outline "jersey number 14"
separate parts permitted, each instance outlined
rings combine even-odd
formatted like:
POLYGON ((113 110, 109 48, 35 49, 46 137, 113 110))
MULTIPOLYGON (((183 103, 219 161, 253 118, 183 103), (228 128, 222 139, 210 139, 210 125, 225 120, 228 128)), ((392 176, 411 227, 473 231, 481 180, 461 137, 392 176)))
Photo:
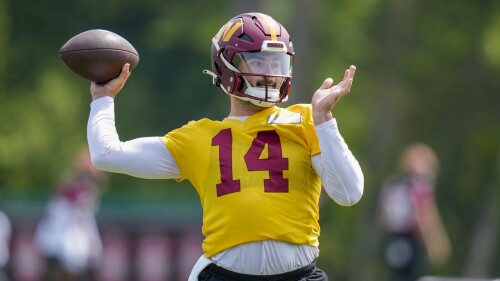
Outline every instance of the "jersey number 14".
MULTIPOLYGON (((244 156, 245 162, 249 171, 269 171, 269 178, 264 180, 264 192, 288 192, 288 179, 283 177, 283 171, 289 168, 288 158, 283 158, 281 144, 279 136, 275 130, 268 131, 259 131, 251 146, 244 156), (264 159, 260 157, 267 143, 268 151, 268 158, 264 159)), ((239 179, 234 179, 233 175, 232 148, 233 141, 231 128, 220 130, 220 132, 212 139, 212 146, 219 146, 219 156, 221 183, 216 185, 218 196, 222 196, 230 193, 239 192, 241 188, 239 179)))

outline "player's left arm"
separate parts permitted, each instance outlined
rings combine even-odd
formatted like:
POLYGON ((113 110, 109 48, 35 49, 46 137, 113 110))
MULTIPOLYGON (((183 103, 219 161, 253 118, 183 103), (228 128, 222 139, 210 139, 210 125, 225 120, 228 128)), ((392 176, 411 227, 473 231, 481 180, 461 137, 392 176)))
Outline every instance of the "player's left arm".
POLYGON ((311 157, 313 166, 320 177, 325 191, 334 201, 341 205, 348 206, 354 205, 361 199, 364 188, 364 177, 360 166, 340 134, 337 125, 336 120, 332 119, 315 127, 321 149, 321 153, 311 157))
POLYGON ((342 96, 347 95, 350 91, 352 85, 356 67, 352 65, 345 71, 343 79, 339 84, 333 86, 333 79, 327 78, 318 90, 313 94, 312 101, 313 119, 321 150, 321 154, 312 157, 313 166, 321 178, 323 186, 327 194, 338 204, 350 206, 358 202, 362 196, 364 187, 364 177, 358 162, 349 149, 339 132, 336 121, 333 117, 332 110, 342 96))

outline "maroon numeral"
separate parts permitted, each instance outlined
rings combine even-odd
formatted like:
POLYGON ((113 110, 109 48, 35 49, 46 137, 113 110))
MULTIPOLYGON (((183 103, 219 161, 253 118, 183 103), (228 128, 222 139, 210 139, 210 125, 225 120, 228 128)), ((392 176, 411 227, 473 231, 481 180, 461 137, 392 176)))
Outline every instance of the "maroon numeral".
MULTIPOLYGON (((288 159, 282 157, 282 149, 279 135, 274 131, 260 131, 253 141, 251 146, 244 158, 249 171, 269 171, 269 179, 264 179, 264 192, 288 192, 288 179, 283 177, 283 171, 288 169, 289 166, 288 159), (262 153, 267 145, 268 157, 264 159, 261 158, 262 153)), ((219 146, 219 156, 221 183, 216 185, 217 191, 217 196, 222 196, 230 193, 239 192, 241 188, 240 181, 233 178, 232 156, 232 133, 230 128, 221 130, 212 140, 212 146, 219 146)))
POLYGON ((220 167, 221 183, 216 185, 217 191, 217 197, 222 196, 231 193, 240 191, 240 180, 233 179, 232 158, 232 133, 230 128, 220 131, 212 140, 212 146, 219 146, 219 159, 220 167))
POLYGON ((283 178, 283 171, 288 169, 288 159, 282 157, 282 150, 279 135, 274 131, 261 131, 253 141, 252 145, 244 157, 249 171, 269 171, 269 179, 264 179, 264 184, 265 192, 288 192, 288 179, 283 178), (266 143, 268 147, 268 158, 266 159, 259 158, 264 150, 266 143))

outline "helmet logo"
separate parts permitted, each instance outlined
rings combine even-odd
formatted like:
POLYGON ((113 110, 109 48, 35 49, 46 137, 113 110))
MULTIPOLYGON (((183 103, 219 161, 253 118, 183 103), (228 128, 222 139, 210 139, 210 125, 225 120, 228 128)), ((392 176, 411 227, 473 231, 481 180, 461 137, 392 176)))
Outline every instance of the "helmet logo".
POLYGON ((280 42, 273 42, 271 43, 267 43, 267 47, 270 48, 284 48, 284 43, 280 42))
POLYGON ((284 42, 278 41, 274 41, 264 40, 263 44, 262 45, 261 51, 276 52, 286 53, 287 51, 287 49, 284 42))
POLYGON ((222 27, 215 37, 217 42, 220 42, 221 38, 224 42, 228 42, 236 31, 243 25, 243 23, 241 19, 240 19, 233 21, 229 22, 222 27))

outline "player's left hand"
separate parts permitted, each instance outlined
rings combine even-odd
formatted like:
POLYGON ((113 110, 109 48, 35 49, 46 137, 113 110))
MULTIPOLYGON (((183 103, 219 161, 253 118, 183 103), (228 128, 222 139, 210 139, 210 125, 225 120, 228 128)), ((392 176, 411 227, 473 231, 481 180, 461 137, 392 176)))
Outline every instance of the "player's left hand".
POLYGON ((313 94, 312 101, 313 117, 315 125, 318 125, 333 118, 331 112, 333 108, 342 96, 347 95, 350 91, 353 81, 353 79, 356 69, 355 65, 351 65, 345 72, 343 80, 338 84, 333 86, 333 78, 327 78, 323 83, 319 89, 313 94))

